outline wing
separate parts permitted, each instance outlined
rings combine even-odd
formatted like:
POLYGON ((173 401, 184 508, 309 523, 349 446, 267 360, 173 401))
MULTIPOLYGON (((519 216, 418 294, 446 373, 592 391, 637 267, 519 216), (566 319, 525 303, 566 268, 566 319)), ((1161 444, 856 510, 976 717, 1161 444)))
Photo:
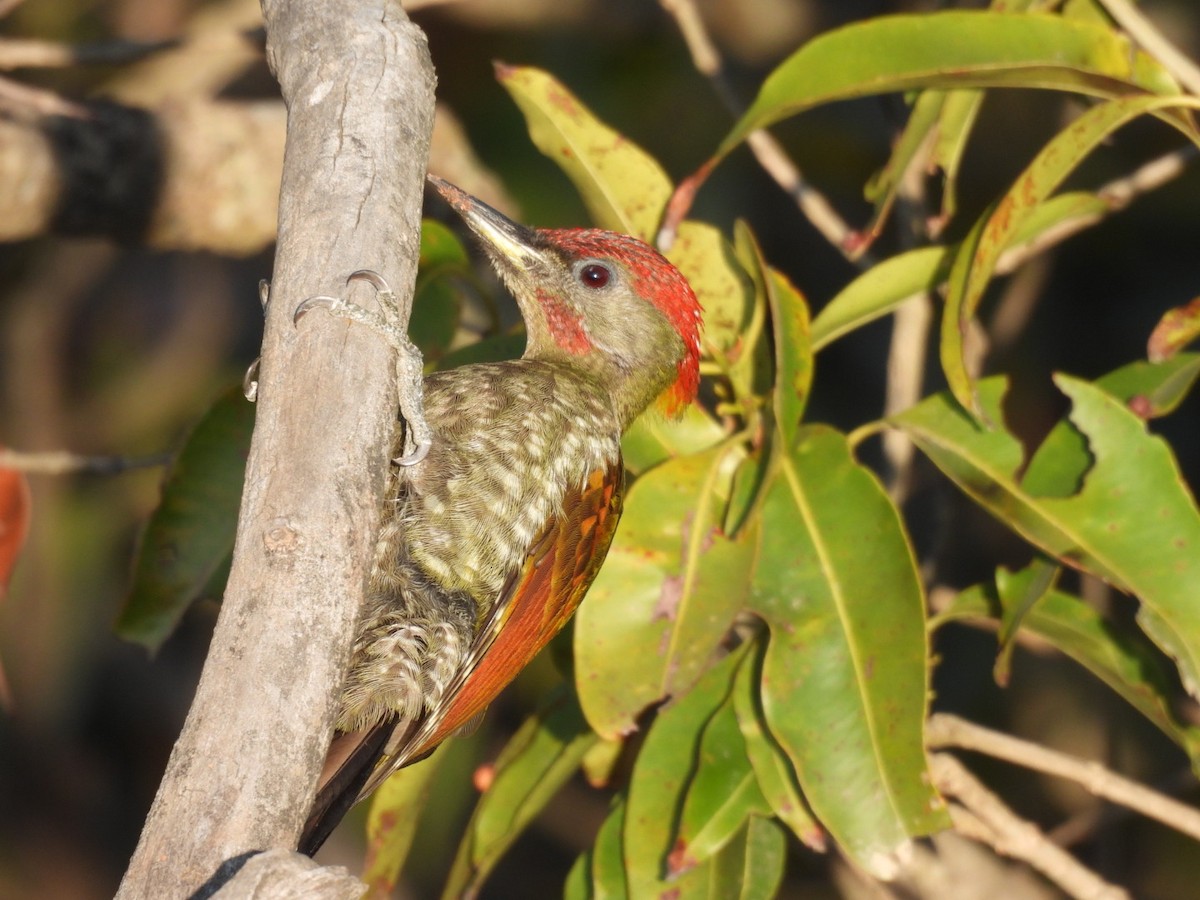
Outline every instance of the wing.
POLYGON ((316 800, 299 847, 311 856, 353 804, 367 796, 393 772, 430 754, 443 740, 481 715, 490 703, 567 623, 594 579, 612 541, 622 508, 624 469, 620 457, 611 466, 593 471, 582 486, 567 491, 561 513, 551 518, 534 541, 522 567, 509 578, 475 638, 466 661, 437 707, 415 722, 385 721, 365 731, 335 737, 316 800))

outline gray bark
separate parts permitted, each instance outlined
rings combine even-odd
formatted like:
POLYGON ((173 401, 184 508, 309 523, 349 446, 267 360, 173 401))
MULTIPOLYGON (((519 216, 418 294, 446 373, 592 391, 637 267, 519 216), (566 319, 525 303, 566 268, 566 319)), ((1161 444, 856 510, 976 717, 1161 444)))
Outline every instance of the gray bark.
MULTIPOLYGON (((402 321, 407 322, 418 257, 421 198, 434 105, 434 77, 423 35, 396 4, 381 0, 355 2, 264 0, 269 59, 289 110, 275 269, 265 330, 256 425, 249 458, 232 573, 197 693, 118 895, 122 898, 185 898, 213 875, 222 862, 251 850, 293 848, 316 787, 368 570, 397 407, 393 350, 371 330, 316 310, 294 327, 291 313, 307 296, 340 295, 369 308, 378 308, 369 286, 356 282, 351 292, 344 280, 351 271, 370 267, 383 275, 400 297, 402 321)), ((278 881, 264 894, 261 881, 234 896, 288 896, 278 881)))

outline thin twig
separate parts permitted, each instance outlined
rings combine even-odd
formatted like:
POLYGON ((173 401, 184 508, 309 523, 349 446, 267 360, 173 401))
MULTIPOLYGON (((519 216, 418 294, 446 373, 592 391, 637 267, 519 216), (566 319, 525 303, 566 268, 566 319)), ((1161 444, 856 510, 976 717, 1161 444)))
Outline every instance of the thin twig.
POLYGON ((64 99, 52 91, 31 87, 0 76, 0 111, 7 111, 20 120, 29 120, 52 115, 85 118, 89 114, 83 106, 64 99))
POLYGON ((171 455, 166 453, 140 457, 110 456, 87 456, 65 451, 24 452, 0 448, 0 469, 11 469, 30 474, 52 475, 85 474, 113 475, 135 470, 162 466, 170 463, 171 455))
POLYGON ((1151 21, 1128 0, 1100 0, 1101 4, 1134 41, 1142 47, 1170 72, 1191 93, 1200 95, 1200 68, 1164 36, 1151 21))
POLYGON ((121 63, 138 61, 154 53, 176 46, 176 41, 141 42, 117 39, 94 43, 74 45, 59 42, 40 40, 7 38, 0 40, 0 70, 11 70, 19 68, 61 68, 80 64, 121 63))
POLYGON ((939 791, 958 802, 949 804, 949 812, 957 832, 992 847, 1003 855, 1022 860, 1040 872, 1072 897, 1090 900, 1128 900, 1130 895, 1123 889, 1105 881, 1061 848, 1050 842, 1035 825, 1019 817, 970 773, 962 764, 948 754, 934 754, 929 761, 934 782, 939 791))
MULTIPOLYGON (((775 139, 764 129, 757 129, 747 137, 746 142, 761 166, 797 204, 802 213, 825 238, 851 262, 864 271, 875 263, 867 254, 853 254, 855 231, 849 227, 824 196, 809 185, 798 168, 775 139)), ((709 35, 693 0, 660 0, 661 7, 673 17, 689 51, 696 69, 711 82, 717 95, 734 117, 741 117, 744 109, 725 76, 722 57, 709 35)))
POLYGON ((1110 214, 1122 210, 1139 197, 1180 176, 1200 152, 1195 146, 1189 145, 1148 162, 1128 175, 1111 181, 1096 191, 1096 196, 1105 202, 1107 209, 1105 213, 1069 220, 1042 233, 1029 242, 1009 248, 999 258, 996 268, 996 275, 1009 274, 1029 259, 1061 243, 1078 233, 1097 224, 1110 214))
POLYGON ((1113 772, 1096 762, 1081 759, 979 726, 948 714, 934 714, 927 725, 927 743, 932 748, 953 747, 975 751, 1028 768, 1075 782, 1096 796, 1134 810, 1200 841, 1200 811, 1113 772))

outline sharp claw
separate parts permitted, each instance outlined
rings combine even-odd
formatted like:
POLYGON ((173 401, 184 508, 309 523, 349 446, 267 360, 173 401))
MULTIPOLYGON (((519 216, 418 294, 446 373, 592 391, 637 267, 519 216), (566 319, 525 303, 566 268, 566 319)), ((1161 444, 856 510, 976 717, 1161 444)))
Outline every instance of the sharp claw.
POLYGON ((243 389, 244 395, 248 401, 255 402, 257 397, 258 387, 258 382, 257 378, 262 357, 255 359, 247 369, 243 378, 243 389))
POLYGON ((338 298, 322 295, 318 295, 305 300, 298 305, 293 315, 293 323, 296 324, 306 314, 314 309, 320 308, 331 310, 341 305, 344 302, 338 298))
POLYGON ((432 444, 428 439, 424 441, 419 442, 413 452, 405 456, 394 458, 393 461, 396 465, 407 467, 416 465, 424 460, 430 451, 432 444))
POLYGON ((258 284, 260 304, 265 314, 268 306, 270 286, 269 282, 265 279, 260 279, 258 284))
POLYGON ((375 271, 367 269, 353 271, 347 278, 347 285, 354 281, 364 281, 370 284, 378 291, 382 293, 392 293, 391 289, 382 275, 375 271))

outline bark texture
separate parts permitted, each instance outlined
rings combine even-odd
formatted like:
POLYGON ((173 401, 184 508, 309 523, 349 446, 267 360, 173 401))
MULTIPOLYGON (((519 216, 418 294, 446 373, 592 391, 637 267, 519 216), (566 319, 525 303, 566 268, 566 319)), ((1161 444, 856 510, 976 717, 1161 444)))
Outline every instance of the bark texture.
MULTIPOLYGON (((223 862, 257 850, 293 848, 315 790, 369 566, 397 405, 393 353, 377 334, 317 310, 293 326, 292 311, 314 294, 348 294, 345 277, 360 267, 378 270, 398 294, 406 323, 418 259, 420 210, 434 104, 434 77, 423 34, 405 16, 398 3, 264 0, 268 56, 289 112, 279 212, 279 239, 260 370, 257 419, 247 472, 233 565, 223 606, 196 696, 118 896, 122 898, 186 898, 215 874, 223 862)), ((243 891, 228 883, 219 896, 298 896, 285 882, 257 880, 243 891)), ((376 309, 370 288, 356 281, 349 300, 376 309)))

